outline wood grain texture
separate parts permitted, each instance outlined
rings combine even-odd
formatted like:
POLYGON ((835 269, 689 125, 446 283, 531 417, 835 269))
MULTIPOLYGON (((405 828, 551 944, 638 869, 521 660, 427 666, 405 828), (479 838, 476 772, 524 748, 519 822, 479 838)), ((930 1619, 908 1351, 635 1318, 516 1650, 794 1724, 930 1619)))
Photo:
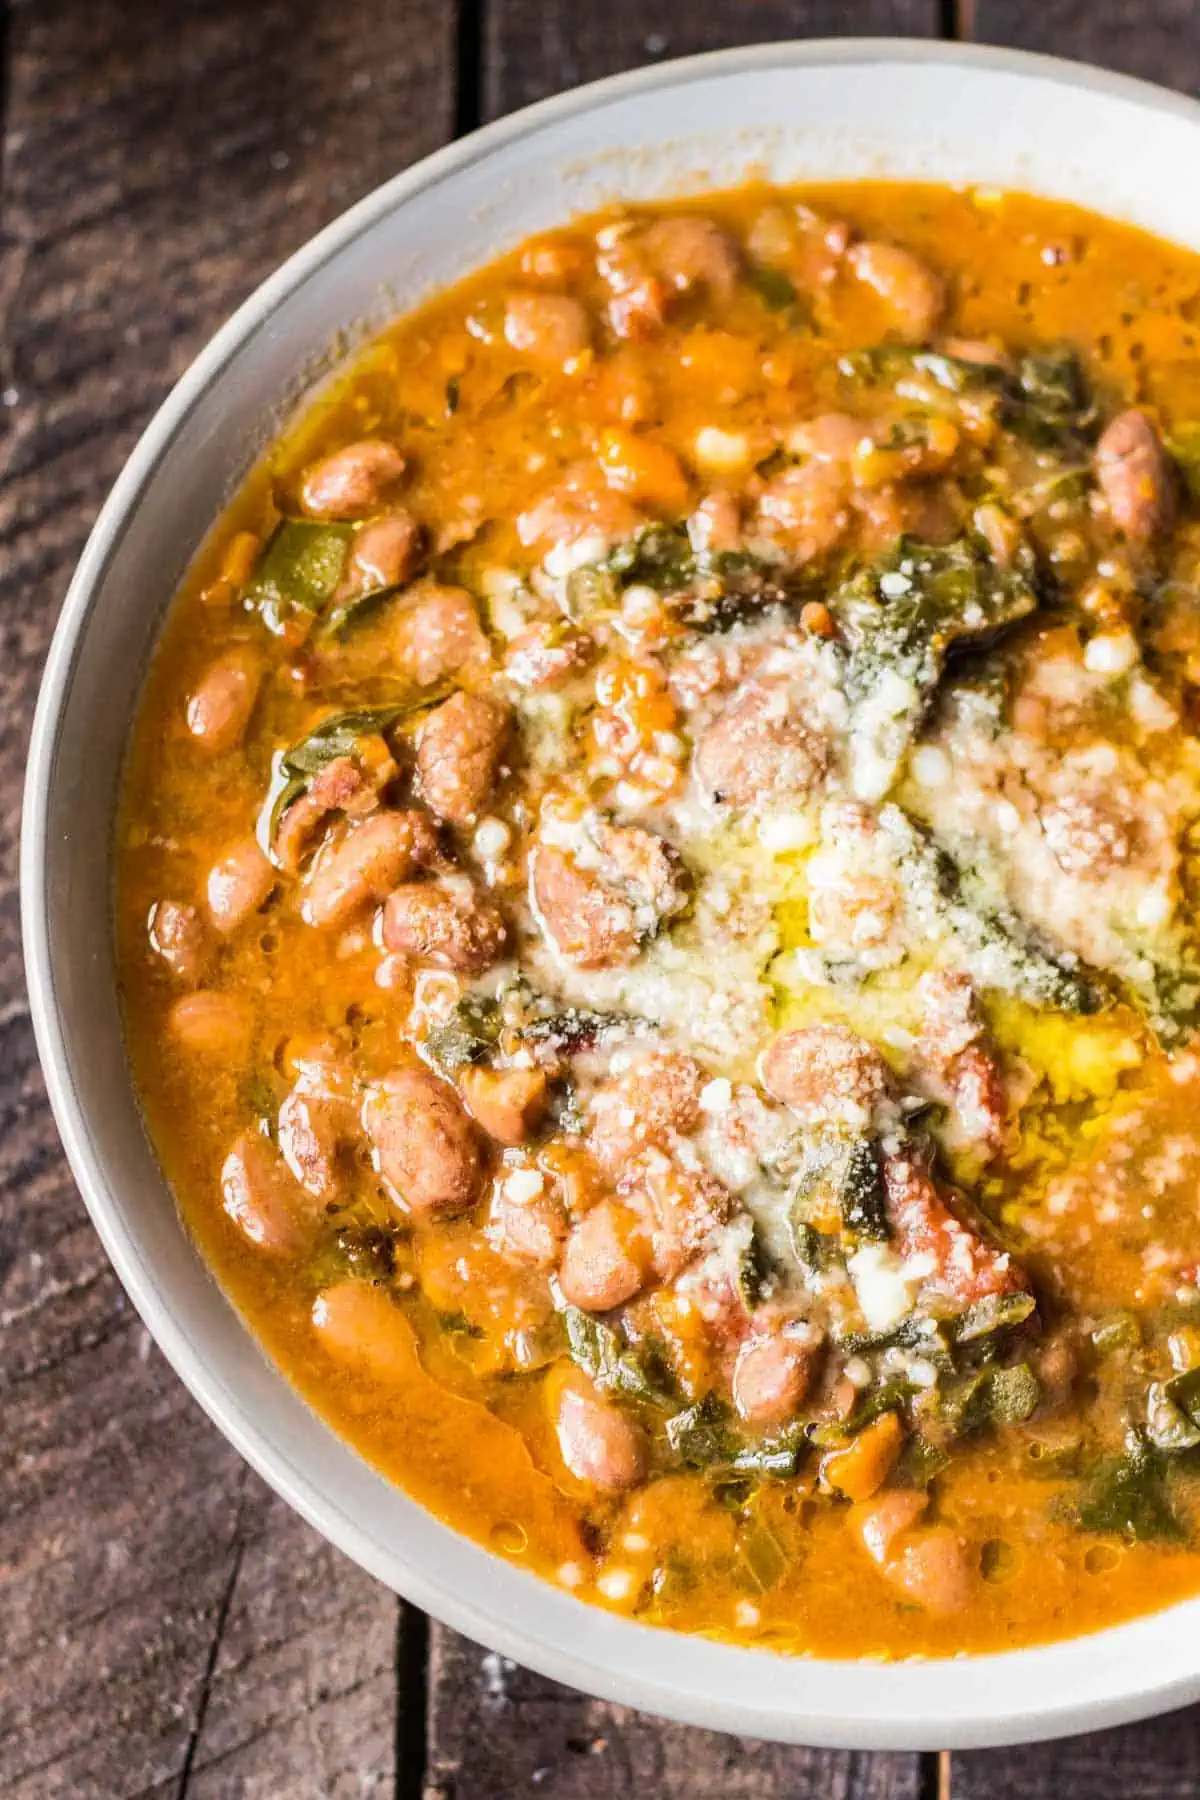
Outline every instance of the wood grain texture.
POLYGON ((449 135, 453 103, 453 17, 421 0, 269 0, 175 0, 147 8, 112 0, 45 0, 12 8, 0 224, 0 1226, 0 1789, 8 1800, 119 1800, 148 1795, 295 1800, 391 1793, 394 1775, 396 1602, 322 1543, 252 1476, 166 1369, 122 1296, 66 1172, 36 1066, 20 974, 15 878, 20 776, 34 693, 53 620, 72 565, 105 491, 154 406, 221 319, 279 260, 359 194, 449 135))
MULTIPOLYGON (((851 1755, 769 1745, 695 1731, 584 1697, 491 1655, 435 1623, 431 1627, 426 1800, 497 1800, 500 1795, 534 1794, 560 1800, 623 1800, 641 1794, 660 1800, 917 1800, 925 1773, 917 1756, 851 1755)), ((498 116, 560 89, 656 59, 748 42, 853 31, 937 35, 938 11, 932 0, 865 0, 850 7, 832 0, 724 0, 723 5, 687 6, 679 0, 649 8, 629 0, 602 4, 579 0, 489 0, 483 11, 483 80, 475 100, 484 117, 498 116)))
POLYGON ((542 1800, 713 1800, 917 1800, 922 1790, 919 1758, 794 1749, 691 1729, 577 1695, 435 1626, 430 1672, 431 1752, 424 1800, 497 1800, 500 1795, 536 1795, 542 1800))
POLYGON ((939 35, 939 0, 729 0, 687 5, 680 0, 650 5, 624 0, 490 0, 485 8, 483 114, 493 118, 556 91, 648 62, 751 43, 832 35, 939 35))
POLYGON ((1081 0, 960 0, 962 35, 987 43, 1000 44, 1087 61, 1193 92, 1200 91, 1200 14, 1194 0, 1081 0))

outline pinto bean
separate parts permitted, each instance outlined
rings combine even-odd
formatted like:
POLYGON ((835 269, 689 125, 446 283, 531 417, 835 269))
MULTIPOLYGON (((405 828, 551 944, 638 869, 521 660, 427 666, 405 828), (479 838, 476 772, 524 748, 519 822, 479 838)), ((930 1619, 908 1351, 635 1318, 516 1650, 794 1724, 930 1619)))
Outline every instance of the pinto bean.
POLYGON ((638 1063, 610 1087, 599 1090, 592 1103, 593 1123, 589 1146, 603 1168, 616 1176, 626 1167, 631 1157, 649 1144, 668 1149, 677 1136, 693 1134, 701 1122, 700 1094, 705 1078, 701 1066, 685 1054, 657 1052, 638 1063))
POLYGON ((418 811, 382 811, 369 817, 320 853, 308 878, 300 913, 308 924, 322 928, 341 928, 365 907, 382 902, 392 889, 438 856, 437 836, 428 818, 418 811))
POLYGON ((543 841, 536 845, 530 860, 532 898, 544 930, 560 954, 583 969, 630 963, 643 942, 663 921, 681 911, 685 903, 679 859, 669 845, 652 834, 636 827, 607 827, 595 833, 598 867, 588 867, 564 850, 543 841))
POLYGON ((620 1196, 638 1220, 649 1243, 654 1272, 664 1280, 673 1279, 701 1252, 716 1228, 728 1219, 732 1210, 732 1197, 719 1181, 703 1171, 674 1162, 661 1151, 651 1148, 633 1157, 617 1185, 620 1196))
POLYGON ((466 590, 423 581, 405 598, 409 601, 397 615, 393 643, 394 654, 402 670, 421 686, 428 686, 458 673, 470 665, 486 663, 489 652, 474 600, 466 590))
POLYGON ((755 680, 745 684, 704 733, 696 747, 693 765, 699 785, 711 802, 739 807, 761 806, 769 798, 801 798, 820 784, 828 761, 825 745, 798 716, 785 688, 755 680))
POLYGON ((151 948, 177 977, 191 985, 196 985, 204 978, 210 960, 211 946, 208 932, 196 907, 165 899, 155 904, 149 915, 148 935, 151 948))
POLYGON ((446 1218, 467 1210, 477 1198, 481 1176, 479 1152, 473 1126, 453 1089, 429 1072, 408 1069, 391 1075, 371 1091, 363 1109, 363 1122, 375 1149, 379 1170, 412 1211, 446 1218))
POLYGON ((949 1614, 966 1610, 977 1596, 980 1579, 978 1554, 966 1539, 946 1529, 930 1528, 919 1533, 914 1541, 906 1546, 894 1560, 884 1563, 884 1577, 910 1600, 937 1614, 949 1614))
POLYGON ((383 940, 386 948, 445 969, 468 975, 480 975, 500 959, 507 941, 507 928, 497 908, 491 902, 472 893, 464 894, 446 883, 405 883, 388 895, 383 916, 383 940))
POLYGON ((514 1197, 509 1180, 502 1180, 495 1187, 484 1232, 492 1248, 507 1261, 549 1272, 557 1266, 566 1229, 566 1218, 562 1205, 556 1197, 544 1190, 526 1199, 514 1197))
POLYGON ((258 912, 265 903, 277 881, 276 871, 261 850, 256 839, 250 836, 233 844, 210 871, 207 882, 207 898, 209 913, 216 930, 224 934, 232 932, 258 912))
POLYGON ((531 360, 548 367, 569 369, 590 349, 592 338, 591 320, 585 307, 569 295, 543 292, 518 292, 510 295, 506 304, 503 333, 510 347, 531 360))
POLYGON ((602 1200, 572 1226, 567 1236, 558 1278, 564 1296, 570 1303, 588 1310, 607 1311, 634 1297, 646 1283, 649 1261, 648 1247, 642 1240, 634 1213, 612 1200, 602 1200))
POLYGON ((167 1020, 168 1029, 179 1045, 190 1052, 222 1059, 233 1066, 242 1061, 248 1053, 254 1034, 254 1018, 247 1002, 236 996, 202 989, 179 998, 170 1009, 167 1020))
POLYGON ((382 789, 397 775, 397 766, 385 741, 377 736, 360 739, 355 756, 337 757, 313 778, 307 790, 288 807, 277 826, 272 849, 281 866, 292 874, 297 873, 311 844, 332 813, 339 812, 350 818, 362 818, 378 808, 382 789))
POLYGON ((508 712, 498 703, 461 691, 433 711, 417 736, 417 765, 422 796, 438 818, 462 826, 472 823, 493 792, 509 727, 508 712))
POLYGON ((294 1179, 312 1196, 328 1203, 342 1199, 346 1191, 351 1149, 360 1135, 360 1125, 354 1105, 346 1095, 308 1091, 302 1084, 286 1096, 278 1112, 277 1131, 279 1149, 294 1179))
POLYGON ((368 438, 351 444, 321 459, 309 468, 302 481, 300 493, 301 505, 310 516, 330 520, 356 520, 377 510, 384 496, 400 479, 406 468, 405 459, 394 445, 378 438, 368 438))
POLYGON ((256 702, 264 671, 260 657, 250 646, 238 646, 227 652, 210 665, 187 701, 186 722, 191 735, 203 749, 214 754, 230 751, 241 744, 256 702))
POLYGON ((421 562, 423 538, 421 527, 407 509, 395 508, 364 525, 353 540, 335 596, 335 603, 345 602, 359 595, 401 586, 414 575, 421 562))
POLYGON ((588 666, 596 654, 595 642, 585 633, 566 629, 558 624, 542 622, 531 626, 517 636, 510 645, 504 663, 505 674, 520 687, 536 690, 557 688, 577 678, 588 666))
POLYGON ((856 1506, 850 1517, 850 1522, 873 1561, 882 1566, 888 1561, 897 1539, 912 1528, 928 1509, 928 1496, 922 1491, 911 1489, 885 1490, 867 1503, 856 1506))
POLYGON ((991 1155, 1000 1154, 1006 1143, 1008 1109, 1003 1076, 996 1051, 980 1014, 973 985, 967 976, 941 971, 926 973, 917 987, 923 1005, 923 1018, 914 1053, 914 1068, 924 1093, 952 1109, 953 1136, 991 1155))
POLYGON ((745 1341, 738 1354, 732 1377, 732 1394, 737 1411, 746 1422, 755 1425, 777 1425, 793 1417, 806 1398, 814 1378, 821 1345, 820 1331, 806 1324, 788 1327, 776 1333, 755 1335, 745 1341))
POLYGON ((525 1144, 536 1127, 546 1107, 548 1097, 546 1073, 539 1068, 513 1068, 496 1070, 468 1066, 460 1078, 460 1090, 471 1115, 488 1135, 503 1145, 517 1147, 525 1144))
POLYGON ((368 1375, 371 1379, 390 1383, 399 1381, 418 1367, 411 1323, 383 1289, 357 1279, 349 1279, 320 1291, 312 1307, 312 1325, 322 1346, 335 1359, 368 1375))
POLYGON ((832 1119, 852 1124, 868 1121, 873 1110, 893 1094, 893 1083, 886 1064, 874 1047, 847 1027, 834 1024, 819 1024, 779 1035, 763 1054, 759 1074, 768 1092, 799 1115, 814 1122, 832 1119))
POLYGON ((846 259, 858 279, 874 290, 889 309, 896 329, 913 342, 929 338, 945 305, 945 288, 941 279, 918 257, 897 245, 877 240, 865 240, 849 249, 846 259))
POLYGON ((516 518, 517 533, 522 545, 558 552, 584 538, 602 540, 599 554, 603 554, 603 544, 613 545, 633 536, 647 521, 645 513, 628 497, 609 485, 599 464, 594 459, 573 465, 561 482, 516 518))
POLYGON ((929 1171, 912 1151, 884 1157, 885 1206, 897 1254, 906 1260, 918 1257, 926 1258, 931 1268, 921 1287, 921 1304, 942 1299, 963 1310, 990 1296, 1024 1291, 1028 1286, 1025 1276, 1008 1253, 995 1248, 953 1214, 929 1171))
POLYGON ((687 527, 689 540, 697 551, 723 552, 740 549, 744 540, 741 502, 736 495, 724 489, 717 489, 703 498, 689 517, 687 527))
POLYGON ((640 235, 640 245, 658 276, 677 292, 686 292, 701 286, 716 300, 721 301, 731 297, 740 273, 740 261, 734 241, 713 220, 693 215, 677 215, 655 221, 640 235))
POLYGON ((1133 407, 1113 418, 1100 437, 1094 455, 1095 476, 1115 526, 1134 542, 1143 542, 1168 526, 1175 506, 1170 467, 1153 422, 1142 410, 1133 407))
POLYGON ((238 1138, 227 1155, 220 1175, 224 1210, 253 1245, 277 1256, 293 1255, 304 1249, 311 1238, 312 1204, 294 1182, 275 1146, 265 1137, 249 1130, 238 1138))
POLYGON ((838 545, 850 527, 854 515, 849 503, 850 484, 847 472, 839 462, 815 459, 784 471, 764 488, 759 501, 759 513, 764 529, 781 539, 797 563, 804 564, 826 554, 838 545))
POLYGON ((648 1459, 645 1436, 621 1411, 598 1396, 592 1384, 579 1375, 561 1386, 556 1407, 556 1435, 564 1464, 576 1479, 606 1491, 620 1491, 637 1485, 646 1475, 648 1459))
POLYGON ((803 422, 787 433, 787 446, 793 453, 812 460, 848 468, 862 439, 869 433, 863 420, 844 413, 825 413, 803 422))

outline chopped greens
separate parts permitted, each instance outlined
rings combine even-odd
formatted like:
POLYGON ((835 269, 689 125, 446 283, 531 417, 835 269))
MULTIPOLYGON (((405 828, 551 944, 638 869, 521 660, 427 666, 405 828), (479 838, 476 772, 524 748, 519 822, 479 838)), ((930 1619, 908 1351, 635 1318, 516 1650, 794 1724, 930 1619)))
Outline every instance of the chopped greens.
POLYGON ((1194 502, 1200 501, 1200 421, 1186 421, 1180 423, 1166 441, 1166 447, 1175 462, 1188 497, 1194 502))
POLYGON ((1029 616, 1040 603, 1031 555, 1020 556, 1011 569, 1000 566, 981 542, 966 536, 946 545, 925 544, 906 538, 870 568, 859 570, 835 588, 828 602, 845 638, 843 686, 852 710, 851 739, 855 789, 861 799, 880 799, 893 784, 902 759, 925 716, 953 650, 986 642, 1029 616))
POLYGON ((896 848, 907 893, 919 921, 931 930, 947 930, 957 941, 979 986, 1004 989, 1032 1005, 1085 1014, 1096 1012, 1103 1002, 1103 994, 1065 953, 1059 958, 1043 947, 1013 909, 1000 906, 980 893, 969 869, 959 867, 949 853, 920 825, 893 803, 882 807, 879 820, 896 848))
POLYGON ((1079 1511, 1080 1523, 1091 1531, 1114 1533, 1140 1541, 1180 1539, 1184 1533, 1170 1502, 1163 1457, 1141 1431, 1132 1431, 1127 1439, 1125 1453, 1103 1465, 1079 1511))
POLYGON ((1156 1449, 1167 1454, 1177 1454, 1200 1447, 1200 1371, 1192 1370, 1165 1383, 1152 1383, 1147 1393, 1146 1414, 1146 1433, 1156 1449))
POLYGON ((766 264, 754 264, 747 269, 746 277, 749 284, 771 310, 782 311, 796 305, 800 298, 794 283, 784 271, 766 264))
POLYGON ((567 578, 568 610, 575 621, 584 622, 597 611, 617 606, 622 589, 635 584, 648 586, 666 597, 679 597, 678 618, 696 631, 725 631, 769 605, 781 603, 788 597, 775 564, 748 551, 695 550, 684 525, 659 523, 645 526, 598 563, 575 570, 567 578))
POLYGON ((693 1405, 673 1414, 665 1422, 666 1441, 675 1460, 685 1468, 728 1475, 793 1476, 807 1448, 808 1438, 803 1426, 797 1422, 757 1441, 748 1441, 735 1429, 727 1408, 711 1393, 693 1405))
POLYGON ((1037 448, 1077 453, 1094 426, 1098 410, 1079 356, 1067 345, 1024 355, 1014 369, 1002 363, 971 360, 936 351, 883 344, 841 357, 838 370, 853 383, 890 386, 899 398, 928 401, 930 384, 949 395, 994 394, 1001 426, 1037 448))
POLYGON ((497 1045, 503 1022, 500 1005, 496 1000, 476 995, 467 995, 457 1001, 447 1022, 429 1033, 424 1044, 426 1055, 444 1072, 450 1074, 466 1066, 486 1062, 497 1045))
POLYGON ((660 1358, 648 1343, 629 1347, 616 1328, 570 1304, 563 1306, 561 1313, 571 1359, 600 1386, 633 1399, 662 1407, 670 1404, 669 1378, 660 1358))
MULTIPOLYGON (((882 1168, 878 1144, 871 1138, 832 1133, 818 1136, 805 1146, 803 1161, 794 1182, 790 1215, 793 1238, 799 1245, 796 1233, 812 1230, 811 1220, 826 1220, 835 1213, 850 1237, 872 1241, 886 1241, 890 1234, 885 1208, 882 1168)), ((818 1247, 806 1244, 804 1248, 814 1250, 818 1247)))
POLYGON ((1012 1329, 1024 1323, 1035 1312, 1037 1303, 1033 1294, 1026 1292, 989 1295, 974 1304, 953 1323, 952 1330, 955 1343, 961 1344, 977 1342, 1001 1331, 1012 1329))
POLYGON ((243 597, 247 607, 257 612, 271 634, 282 635, 298 614, 319 614, 331 598, 339 582, 353 534, 353 526, 286 519, 277 526, 265 546, 243 597))
POLYGON ((273 846, 279 825, 285 813, 308 789, 315 776, 341 758, 354 756, 364 738, 385 735, 408 708, 397 705, 352 710, 327 717, 295 745, 275 754, 268 789, 259 816, 257 833, 261 847, 272 861, 277 861, 273 846))

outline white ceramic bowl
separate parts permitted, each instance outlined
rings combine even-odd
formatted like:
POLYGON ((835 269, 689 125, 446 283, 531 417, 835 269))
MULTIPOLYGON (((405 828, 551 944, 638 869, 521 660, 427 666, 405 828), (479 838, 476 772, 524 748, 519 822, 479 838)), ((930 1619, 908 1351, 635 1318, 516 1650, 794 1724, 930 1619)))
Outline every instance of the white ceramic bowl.
POLYGON ((441 152, 365 199, 293 258, 244 305, 184 377, 147 430, 106 503, 75 576, 50 654, 34 730, 22 833, 23 920, 33 1016, 50 1095, 72 1168, 105 1246, 130 1296, 174 1368, 243 1456, 315 1527, 384 1582, 477 1640, 568 1684, 649 1710, 743 1734, 838 1746, 934 1748, 1008 1742, 1126 1721, 1200 1696, 1200 1600, 1074 1642, 979 1658, 864 1666, 780 1657, 653 1630, 591 1608, 455 1535, 370 1469, 309 1410, 257 1348, 208 1274, 182 1228, 142 1126, 124 1059, 113 969, 109 842, 120 763, 141 673, 172 591, 221 507, 297 391, 326 367, 335 334, 377 321, 532 233, 606 200, 729 183, 761 169, 777 179, 895 176, 1016 187, 1077 201, 1200 248, 1200 107, 1142 84, 1051 60, 956 46, 863 40, 781 45, 695 59, 623 76, 531 108, 441 152))

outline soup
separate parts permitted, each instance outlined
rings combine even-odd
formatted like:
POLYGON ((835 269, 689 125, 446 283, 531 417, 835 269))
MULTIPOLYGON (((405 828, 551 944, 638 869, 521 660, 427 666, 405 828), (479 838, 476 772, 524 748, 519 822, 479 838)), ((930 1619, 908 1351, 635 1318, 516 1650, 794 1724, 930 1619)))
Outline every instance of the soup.
POLYGON ((129 1052, 153 1139, 189 1227, 236 1304, 297 1387, 367 1458, 452 1525, 589 1600, 655 1623, 795 1652, 872 1657, 991 1650, 1096 1628, 1200 1589, 1199 943, 1193 921, 1200 815, 1200 260, 1070 207, 989 192, 865 183, 616 210, 541 236, 393 325, 296 421, 223 518, 169 615, 132 736, 117 835, 117 932, 129 1052))

